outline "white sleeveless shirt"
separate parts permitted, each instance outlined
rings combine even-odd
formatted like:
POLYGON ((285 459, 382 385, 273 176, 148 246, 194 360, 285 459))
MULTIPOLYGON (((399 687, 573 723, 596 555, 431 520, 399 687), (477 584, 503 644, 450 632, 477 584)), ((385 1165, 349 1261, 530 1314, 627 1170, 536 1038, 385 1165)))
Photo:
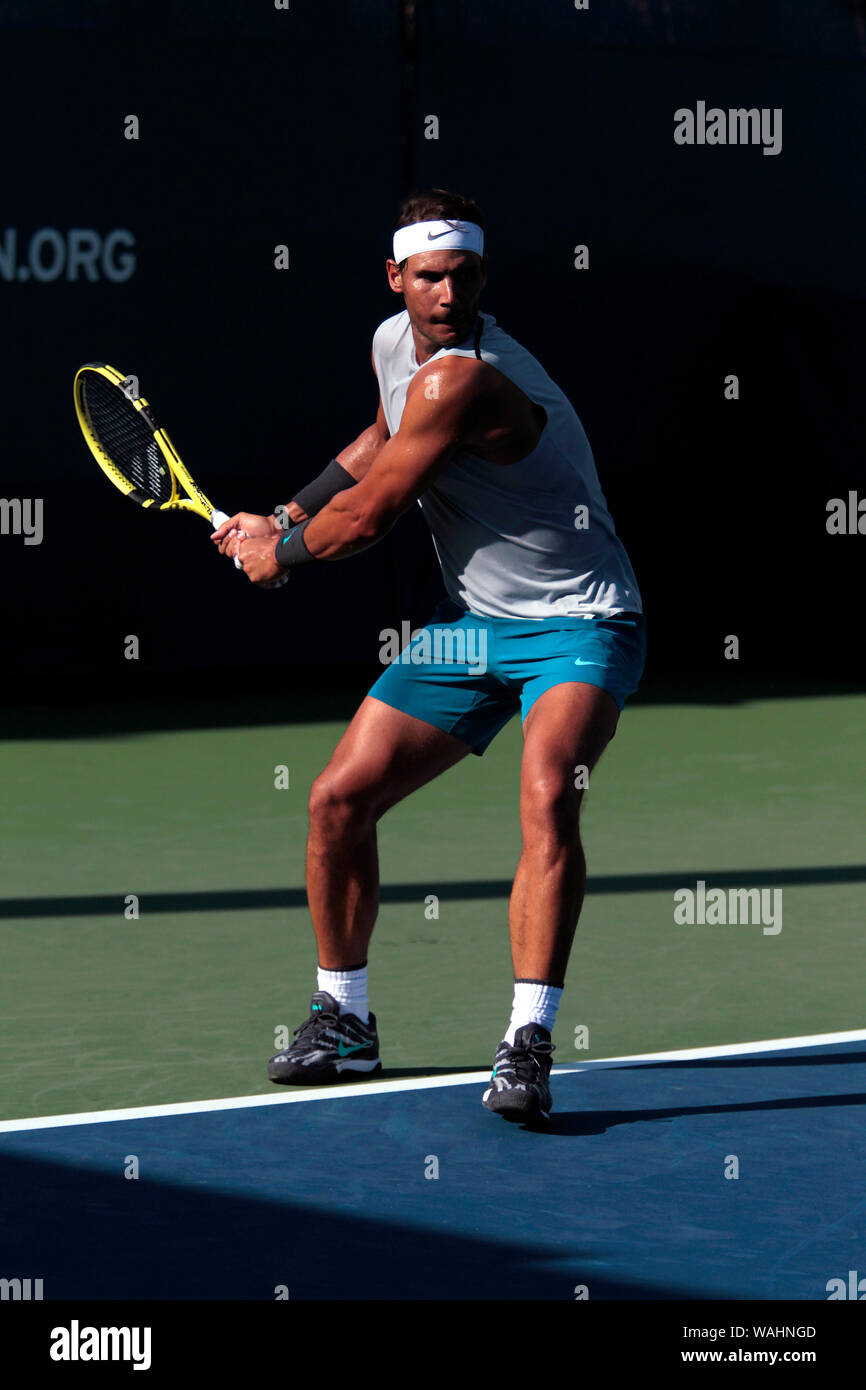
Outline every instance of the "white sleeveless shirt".
MULTIPOLYGON (((566 615, 591 617, 642 611, 641 598, 625 548, 618 538, 602 492, 587 437, 574 408, 537 360, 486 313, 479 315, 474 332, 456 347, 440 349, 429 362, 451 355, 480 358, 497 369, 547 412, 547 422, 535 450, 518 462, 499 466, 465 451, 457 454, 418 501, 431 532, 448 596, 469 611, 491 617, 540 619, 566 615)), ((382 322, 373 337, 373 358, 389 433, 397 435, 410 382, 419 369, 408 313, 404 311, 382 322)))

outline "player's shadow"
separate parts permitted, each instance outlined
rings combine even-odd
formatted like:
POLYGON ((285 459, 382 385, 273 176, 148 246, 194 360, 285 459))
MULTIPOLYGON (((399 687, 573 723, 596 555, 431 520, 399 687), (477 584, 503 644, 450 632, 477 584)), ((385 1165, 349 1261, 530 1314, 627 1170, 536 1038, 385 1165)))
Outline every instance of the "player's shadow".
POLYGON ((747 1055, 675 1060, 671 1059, 660 1062, 639 1062, 617 1064, 616 1071, 637 1070, 650 1071, 700 1068, 701 1072, 714 1069, 762 1068, 834 1066, 866 1063, 866 1050, 860 1048, 856 1050, 810 1054, 794 1050, 768 1055, 754 1053, 747 1055))
POLYGON ((491 1064, 489 1058, 483 1062, 473 1066, 427 1067, 385 1068, 372 1079, 385 1081, 403 1079, 413 1079, 434 1078, 442 1076, 451 1076, 468 1075, 485 1071, 489 1072, 491 1064))
POLYGON ((861 1106, 866 1105, 866 1092, 808 1097, 796 1097, 748 1102, 626 1110, 576 1111, 553 1112, 548 1121, 523 1127, 558 1137, 585 1137, 601 1134, 619 1125, 675 1120, 686 1117, 704 1115, 724 1115, 861 1106))

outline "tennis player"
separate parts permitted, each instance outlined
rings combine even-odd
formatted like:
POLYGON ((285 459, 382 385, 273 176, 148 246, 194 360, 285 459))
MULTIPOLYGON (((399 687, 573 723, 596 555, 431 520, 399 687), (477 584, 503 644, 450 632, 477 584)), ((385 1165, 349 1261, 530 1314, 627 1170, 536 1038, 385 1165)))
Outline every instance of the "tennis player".
POLYGON ((221 553, 236 556, 252 583, 267 587, 289 570, 341 561, 377 543, 416 500, 429 524, 448 597, 373 685, 311 791, 306 887, 318 946, 319 969, 309 1017, 268 1065, 273 1082, 306 1085, 366 1075, 381 1068, 376 1020, 368 1005, 367 956, 378 907, 377 820, 395 804, 472 753, 478 756, 519 709, 523 734, 520 801, 522 850, 511 894, 509 921, 515 983, 511 1013, 482 1102, 488 1109, 518 1121, 550 1115, 551 1038, 587 877, 578 819, 585 782, 614 733, 626 699, 637 687, 645 660, 645 621, 634 573, 607 508, 586 434, 571 404, 535 358, 478 306, 487 275, 483 217, 475 202, 435 188, 412 195, 401 206, 386 267, 388 283, 406 307, 378 327, 371 356, 381 395, 376 420, 287 505, 290 530, 278 518, 238 513, 213 533, 221 553))

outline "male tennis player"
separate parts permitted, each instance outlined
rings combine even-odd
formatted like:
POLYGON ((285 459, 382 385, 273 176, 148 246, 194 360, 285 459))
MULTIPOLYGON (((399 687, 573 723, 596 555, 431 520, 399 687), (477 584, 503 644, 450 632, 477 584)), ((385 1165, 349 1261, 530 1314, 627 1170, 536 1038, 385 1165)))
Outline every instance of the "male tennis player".
POLYGON ((268 1066, 273 1082, 295 1084, 327 1083, 381 1069, 376 1021, 367 1004, 367 955, 378 907, 377 820, 399 801, 473 752, 480 755, 519 707, 523 731, 520 804, 522 850, 510 900, 510 934, 515 981, 511 1016, 482 1103, 508 1118, 530 1120, 550 1114, 551 1036, 585 888, 586 868, 577 820, 586 778, 614 733, 625 700, 637 687, 645 657, 644 620, 638 586, 607 509, 587 439, 573 407, 539 363, 478 306, 487 273, 482 214, 475 203, 437 188, 406 199, 396 222, 386 277, 406 308, 378 326, 371 352, 381 395, 376 420, 287 505, 293 527, 287 533, 276 516, 235 515, 212 536, 223 554, 237 555, 250 581, 266 587, 296 566, 316 567, 354 555, 381 540, 416 499, 429 523, 448 595, 405 654, 374 683, 311 791, 306 887, 318 945, 319 970, 309 1018, 268 1066))

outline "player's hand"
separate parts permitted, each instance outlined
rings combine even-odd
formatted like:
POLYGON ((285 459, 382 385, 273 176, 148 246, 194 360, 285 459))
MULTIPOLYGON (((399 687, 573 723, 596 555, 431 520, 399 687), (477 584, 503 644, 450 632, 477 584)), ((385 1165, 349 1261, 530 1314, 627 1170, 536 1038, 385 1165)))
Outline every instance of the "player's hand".
POLYGON ((231 517, 211 535, 211 539, 222 555, 235 556, 240 535, 253 538, 263 538, 270 537, 275 542, 282 530, 275 515, 267 516, 240 512, 231 517))
POLYGON ((275 547, 275 538, 272 534, 264 538, 249 536, 236 541, 236 551, 241 567, 252 583, 265 588, 275 587, 275 583, 286 575, 287 571, 277 563, 274 555, 275 547))

